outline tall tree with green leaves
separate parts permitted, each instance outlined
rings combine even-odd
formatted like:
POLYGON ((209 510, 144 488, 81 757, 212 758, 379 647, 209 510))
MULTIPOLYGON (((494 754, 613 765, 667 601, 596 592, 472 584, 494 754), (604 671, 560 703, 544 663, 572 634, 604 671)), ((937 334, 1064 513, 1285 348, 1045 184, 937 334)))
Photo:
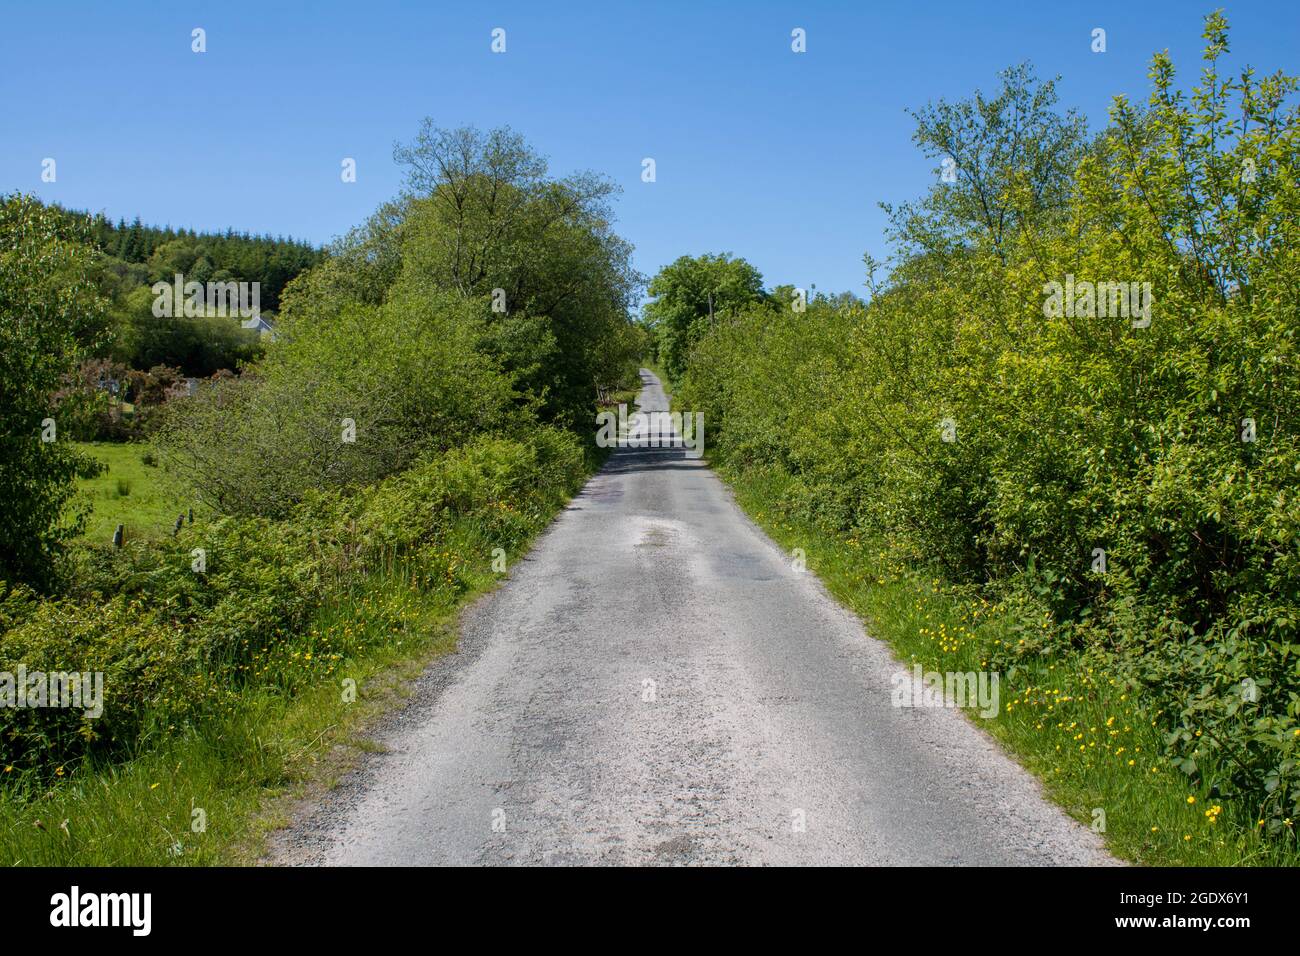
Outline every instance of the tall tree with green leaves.
POLYGON ((675 379, 685 369, 690 348, 707 331, 710 322, 721 316, 738 314, 746 305, 762 301, 765 297, 762 274, 746 260, 724 253, 681 257, 662 269, 649 284, 648 291, 653 298, 645 307, 645 317, 655 330, 658 340, 658 354, 668 375, 675 379))
POLYGON ((394 156, 408 171, 401 233, 402 287, 449 289, 490 304, 484 348, 499 359, 544 419, 572 427, 587 424, 595 394, 635 368, 625 346, 636 339, 628 334, 629 311, 641 279, 631 265, 632 246, 614 232, 611 199, 619 189, 605 177, 587 171, 553 179, 545 160, 508 127, 483 132, 471 127, 444 130, 426 119, 415 141, 395 148, 394 156))
POLYGON ((979 91, 969 98, 955 101, 939 100, 909 113, 917 121, 913 140, 926 157, 939 161, 937 180, 922 201, 894 207, 881 203, 891 220, 891 234, 905 252, 941 254, 986 242, 1005 262, 1007 242, 1015 231, 1064 213, 1075 166, 1087 147, 1085 120, 1072 110, 1059 111, 1055 80, 1039 80, 1030 64, 1024 63, 999 72, 1000 87, 992 97, 979 91))
POLYGON ((0 580, 26 583, 45 590, 50 586, 54 562, 64 538, 77 531, 81 516, 67 512, 76 475, 90 466, 59 433, 50 398, 62 379, 97 343, 104 329, 105 303, 98 290, 92 237, 86 224, 73 222, 28 195, 0 197, 0 499, 0 580))

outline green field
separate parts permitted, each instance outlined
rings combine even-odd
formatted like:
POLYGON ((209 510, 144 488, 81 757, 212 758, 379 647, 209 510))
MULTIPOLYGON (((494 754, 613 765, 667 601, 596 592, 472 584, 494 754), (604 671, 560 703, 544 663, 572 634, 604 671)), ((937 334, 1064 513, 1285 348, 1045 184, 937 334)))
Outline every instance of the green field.
POLYGON ((170 533, 177 516, 193 506, 161 468, 144 464, 144 458, 150 448, 146 443, 78 443, 78 448, 102 462, 107 469, 95 478, 81 480, 78 487, 88 498, 92 509, 83 536, 91 541, 110 541, 117 524, 124 524, 126 536, 155 537, 170 533))

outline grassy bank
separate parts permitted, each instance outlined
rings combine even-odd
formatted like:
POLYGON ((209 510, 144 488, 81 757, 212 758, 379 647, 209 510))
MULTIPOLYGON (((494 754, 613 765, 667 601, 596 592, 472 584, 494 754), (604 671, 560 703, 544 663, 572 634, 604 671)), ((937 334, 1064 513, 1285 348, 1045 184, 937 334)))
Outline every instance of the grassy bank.
POLYGON ((96 720, 62 708, 21 709, 0 713, 0 863, 7 865, 177 865, 241 863, 258 858, 266 831, 284 821, 286 801, 310 787, 329 784, 368 743, 358 735, 373 717, 400 703, 405 681, 455 645, 455 619, 461 607, 489 589, 555 515, 594 463, 571 437, 542 430, 521 441, 483 439, 350 496, 320 495, 282 522, 226 518, 187 525, 180 536, 136 541, 119 550, 84 543, 76 592, 64 598, 42 601, 16 591, 0 602, 0 668, 104 672, 103 714, 96 720), (196 544, 209 550, 206 571, 193 572, 189 557, 196 544))
MULTIPOLYGON (((1104 838, 1116 856, 1144 865, 1297 865, 1294 844, 1264 842, 1253 809, 1217 800, 1162 757, 1163 741, 1140 696, 1101 667, 1079 658, 1040 656, 1001 672, 1001 708, 997 718, 971 717, 1042 781, 1048 795, 1074 817, 1089 826, 1099 825, 1104 811, 1104 838)), ((943 584, 938 577, 891 564, 883 549, 871 542, 833 535, 787 512, 791 479, 777 469, 739 471, 723 467, 719 472, 731 484, 742 507, 785 550, 804 549, 808 567, 840 601, 864 619, 871 634, 890 643, 902 662, 940 672, 989 670, 1014 644, 1032 641, 1037 622, 1016 619, 1013 613, 943 584)))
POLYGON ((415 677, 433 659, 454 649, 456 612, 493 585, 498 576, 488 571, 473 573, 471 586, 457 595, 411 587, 401 573, 373 574, 347 592, 335 595, 317 611, 307 632, 274 665, 286 679, 311 668, 312 649, 331 636, 344 636, 359 649, 330 662, 325 673, 289 694, 272 683, 243 692, 232 706, 126 761, 87 762, 53 784, 0 789, 0 859, 6 865, 77 866, 219 865, 252 862, 260 853, 266 832, 285 821, 278 797, 289 797, 310 784, 327 785, 369 744, 358 735, 374 717, 401 703, 404 681, 415 677), (405 622, 400 636, 379 632, 376 623, 397 618, 405 622), (349 693, 347 681, 355 681, 355 698, 349 693))

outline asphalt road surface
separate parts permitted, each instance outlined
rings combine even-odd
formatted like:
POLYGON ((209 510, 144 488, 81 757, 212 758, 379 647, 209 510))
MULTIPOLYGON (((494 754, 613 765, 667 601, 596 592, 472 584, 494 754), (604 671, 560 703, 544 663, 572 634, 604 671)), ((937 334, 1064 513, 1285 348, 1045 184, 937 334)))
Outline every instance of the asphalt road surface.
MULTIPOLYGON (((893 706, 893 675, 905 669, 807 574, 746 518, 716 475, 678 448, 618 449, 499 588, 465 612, 459 652, 440 660, 419 680, 412 702, 380 728, 377 738, 384 746, 277 839, 271 861, 294 864, 983 864, 1112 864, 1096 836, 1046 801, 1036 783, 958 710, 893 706)), ((643 370, 642 409, 668 408, 659 380, 643 370)))

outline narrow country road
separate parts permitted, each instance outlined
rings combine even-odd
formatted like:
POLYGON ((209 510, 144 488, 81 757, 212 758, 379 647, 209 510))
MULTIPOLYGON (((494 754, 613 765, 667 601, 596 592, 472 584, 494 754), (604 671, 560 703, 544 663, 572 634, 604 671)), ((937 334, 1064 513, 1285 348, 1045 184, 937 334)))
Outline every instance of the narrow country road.
MULTIPOLYGON (((277 841, 272 862, 308 864, 1103 864, 1113 862, 1093 834, 1047 802, 1034 781, 956 710, 892 707, 892 675, 903 669, 888 652, 744 516, 721 481, 699 460, 687 460, 680 449, 618 449, 499 588, 465 613, 459 652, 437 662, 418 683, 412 703, 379 732, 386 752, 373 755, 277 841)), ((660 382, 643 370, 642 408, 667 409, 660 382)))

